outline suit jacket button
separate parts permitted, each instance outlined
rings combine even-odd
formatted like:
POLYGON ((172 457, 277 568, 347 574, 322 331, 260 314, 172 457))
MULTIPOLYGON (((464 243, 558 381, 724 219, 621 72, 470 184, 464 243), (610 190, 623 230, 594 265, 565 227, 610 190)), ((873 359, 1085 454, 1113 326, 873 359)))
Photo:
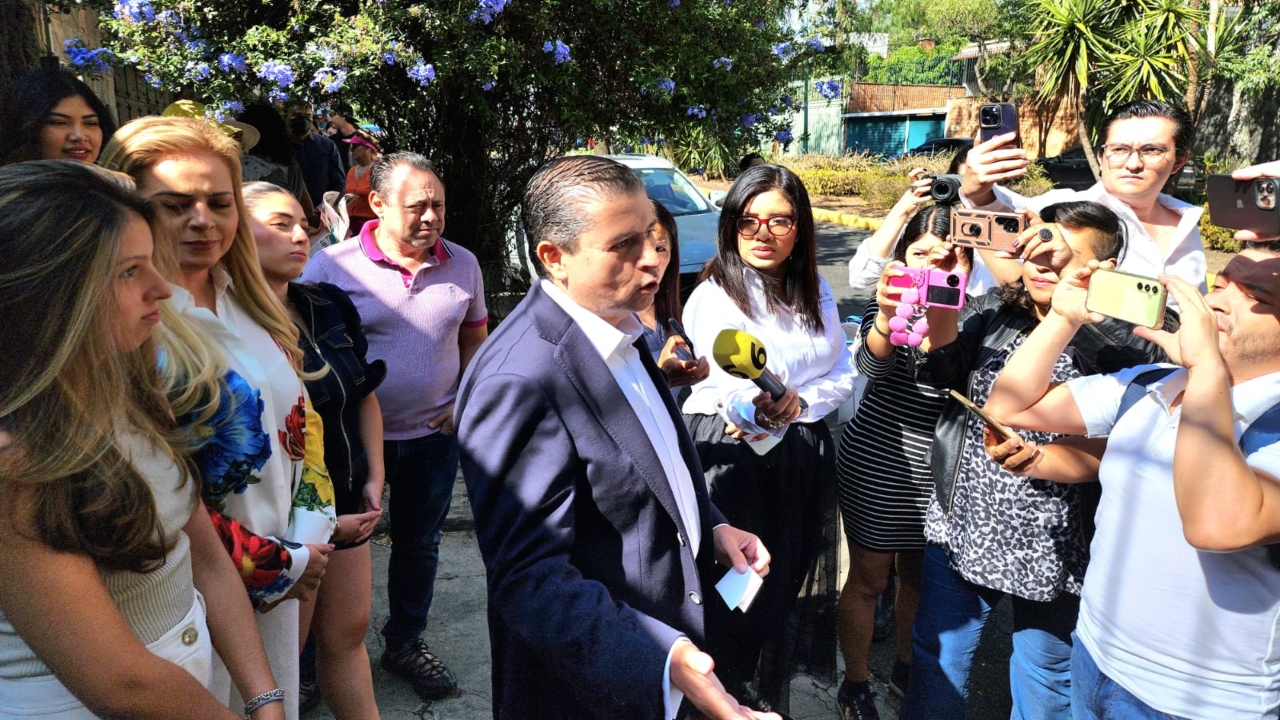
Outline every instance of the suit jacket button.
POLYGON ((678 531, 677 536, 679 544, 683 547, 686 546, 686 541, 682 533, 678 531))
POLYGON ((689 599, 696 605, 702 605, 702 599, 698 592, 691 592, 689 595, 689 599))

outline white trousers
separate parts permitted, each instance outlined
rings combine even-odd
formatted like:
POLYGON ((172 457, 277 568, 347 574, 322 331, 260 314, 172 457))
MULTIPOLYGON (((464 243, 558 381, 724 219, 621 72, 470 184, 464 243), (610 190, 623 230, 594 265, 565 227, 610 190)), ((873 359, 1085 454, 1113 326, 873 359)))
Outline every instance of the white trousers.
MULTIPOLYGON (((35 678, 13 679, 0 679, 0 718, 39 718, 43 720, 87 720, 95 717, 55 676, 51 674, 35 678)), ((196 591, 192 607, 184 619, 146 648, 154 654, 184 668, 208 688, 211 680, 214 653, 208 631, 203 597, 196 591)), ((110 658, 104 658, 102 662, 110 662, 110 658)))

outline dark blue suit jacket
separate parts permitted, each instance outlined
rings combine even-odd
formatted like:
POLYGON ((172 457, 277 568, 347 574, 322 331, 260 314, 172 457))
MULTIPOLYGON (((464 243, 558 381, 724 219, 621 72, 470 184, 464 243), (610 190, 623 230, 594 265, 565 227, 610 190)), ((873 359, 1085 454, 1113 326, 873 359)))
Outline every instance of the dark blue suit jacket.
MULTIPOLYGON (((693 555, 668 480, 645 431, 597 350, 571 318, 536 285, 479 350, 461 383, 455 408, 462 464, 488 578, 494 717, 509 720, 528 718, 662 718, 662 674, 670 645, 681 635, 703 644, 703 602, 720 601, 703 595, 699 572, 714 565, 712 527, 725 521, 709 502, 698 457, 670 393, 660 392, 680 436, 680 450, 692 476, 702 528, 699 557, 693 555)), ((656 387, 666 383, 645 348, 640 353, 656 387)))

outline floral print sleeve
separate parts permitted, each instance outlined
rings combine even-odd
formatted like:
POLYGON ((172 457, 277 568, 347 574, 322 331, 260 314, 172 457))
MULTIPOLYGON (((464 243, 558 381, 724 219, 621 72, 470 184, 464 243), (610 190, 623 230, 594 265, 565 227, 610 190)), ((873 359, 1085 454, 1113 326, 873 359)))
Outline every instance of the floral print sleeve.
MULTIPOLYGON (((324 461, 323 424, 321 418, 304 398, 300 398, 299 406, 294 406, 295 413, 301 406, 305 421, 300 428, 301 442, 295 439, 283 444, 291 449, 302 447, 302 468, 301 475, 293 496, 289 530, 286 536, 289 540, 301 543, 326 543, 337 526, 333 484, 324 461)), ((290 434, 295 431, 294 413, 290 413, 288 425, 290 434)))
POLYGON ((259 536, 247 530, 238 522, 221 514, 212 507, 206 506, 215 528, 241 576, 252 602, 256 606, 283 598, 296 581, 288 572, 292 564, 291 550, 299 549, 299 544, 259 536))
POLYGON ((245 493, 250 486, 260 482, 259 472, 271 456, 272 444, 262 425, 263 402, 259 392, 234 370, 229 370, 223 378, 222 393, 217 413, 207 423, 191 426, 190 431, 199 445, 194 457, 202 478, 202 496, 224 545, 235 563, 254 606, 282 599, 305 570, 310 552, 298 542, 256 534, 226 514, 228 498, 245 493))

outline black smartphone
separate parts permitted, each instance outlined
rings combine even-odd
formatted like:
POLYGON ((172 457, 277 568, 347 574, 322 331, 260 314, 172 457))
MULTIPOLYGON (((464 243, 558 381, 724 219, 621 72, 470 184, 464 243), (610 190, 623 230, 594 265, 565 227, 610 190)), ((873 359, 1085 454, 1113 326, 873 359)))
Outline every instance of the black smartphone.
POLYGON ((1242 181, 1233 179, 1230 175, 1214 174, 1207 179, 1207 192, 1210 218, 1213 224, 1220 227, 1237 230, 1249 230, 1261 236, 1280 236, 1280 212, 1277 208, 1277 197, 1280 192, 1280 178, 1262 178, 1242 181))
MULTIPOLYGON (((988 103, 980 106, 979 111, 980 142, 985 142, 995 137, 1012 132, 1017 134, 1019 131, 1017 107, 1011 103, 988 103)), ((1013 147, 1021 147, 1019 135, 1014 141, 1006 146, 1013 147)))
POLYGON ((678 321, 674 318, 669 318, 667 322, 670 333, 682 338, 687 347, 677 346, 676 351, 676 356, 683 361, 692 361, 696 359, 693 349, 693 344, 678 321))

